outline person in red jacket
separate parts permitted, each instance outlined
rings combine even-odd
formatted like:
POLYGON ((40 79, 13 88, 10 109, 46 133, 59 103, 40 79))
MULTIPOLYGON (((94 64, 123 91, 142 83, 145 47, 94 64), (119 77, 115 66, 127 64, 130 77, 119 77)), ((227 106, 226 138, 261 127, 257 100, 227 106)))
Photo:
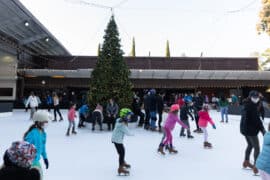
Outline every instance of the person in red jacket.
POLYGON ((68 129, 66 135, 67 136, 71 135, 70 134, 70 131, 72 125, 72 134, 77 134, 77 132, 75 130, 75 119, 77 116, 76 117, 76 112, 75 107, 76 109, 76 104, 71 104, 71 106, 68 112, 68 118, 69 124, 68 129))
POLYGON ((204 147, 207 148, 212 148, 212 144, 208 142, 208 137, 207 126, 208 122, 211 124, 214 129, 216 129, 216 127, 213 121, 209 115, 208 110, 209 112, 209 106, 206 104, 204 104, 202 108, 202 110, 200 110, 198 114, 199 116, 199 120, 198 124, 199 126, 202 130, 204 134, 204 147))

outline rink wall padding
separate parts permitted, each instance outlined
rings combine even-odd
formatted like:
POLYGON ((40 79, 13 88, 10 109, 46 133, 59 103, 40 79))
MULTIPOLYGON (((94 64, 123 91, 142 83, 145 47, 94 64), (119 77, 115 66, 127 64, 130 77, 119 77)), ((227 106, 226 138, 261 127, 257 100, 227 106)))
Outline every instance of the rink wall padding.
POLYGON ((0 101, 0 113, 12 112, 13 108, 13 102, 11 101, 0 101))
MULTIPOLYGON (((241 115, 241 109, 244 107, 242 105, 238 106, 231 106, 233 105, 229 106, 228 113, 230 114, 237 115, 241 115)), ((265 109, 265 117, 270 118, 270 112, 269 108, 265 108, 267 107, 263 108, 265 109)))

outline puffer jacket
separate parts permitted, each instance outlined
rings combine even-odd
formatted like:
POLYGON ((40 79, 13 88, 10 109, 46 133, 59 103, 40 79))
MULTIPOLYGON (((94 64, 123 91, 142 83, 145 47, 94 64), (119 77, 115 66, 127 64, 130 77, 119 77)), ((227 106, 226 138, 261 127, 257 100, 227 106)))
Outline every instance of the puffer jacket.
POLYGON ((133 135, 129 130, 126 124, 123 123, 121 118, 119 118, 116 120, 116 124, 114 129, 112 135, 111 141, 114 143, 122 144, 123 143, 124 135, 132 136, 133 135))
POLYGON ((270 132, 267 132, 264 136, 263 148, 256 161, 256 166, 257 168, 266 172, 269 174, 270 174, 270 132))

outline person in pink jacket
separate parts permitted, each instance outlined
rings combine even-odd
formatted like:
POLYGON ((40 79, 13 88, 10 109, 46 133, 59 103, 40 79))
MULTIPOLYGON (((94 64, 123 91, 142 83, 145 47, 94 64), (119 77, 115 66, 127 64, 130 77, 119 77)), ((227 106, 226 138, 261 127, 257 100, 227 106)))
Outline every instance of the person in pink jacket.
POLYGON ((174 149, 172 144, 173 140, 172 133, 171 133, 174 128, 176 124, 177 123, 178 123, 185 128, 188 129, 188 127, 178 118, 179 106, 178 104, 174 104, 170 107, 170 111, 164 125, 164 130, 166 135, 164 140, 160 144, 158 150, 162 155, 165 155, 164 149, 163 151, 165 145, 167 146, 168 144, 169 149, 168 149, 170 153, 177 153, 178 151, 174 149))
POLYGON ((209 106, 206 104, 204 104, 202 109, 203 110, 199 111, 198 116, 199 114, 199 120, 198 124, 199 126, 202 130, 204 134, 204 147, 207 148, 212 148, 212 144, 208 142, 208 137, 207 126, 208 122, 211 124, 214 129, 216 129, 216 127, 213 121, 209 115, 208 110, 209 112, 209 106))
POLYGON ((72 125, 72 134, 77 134, 77 132, 75 130, 75 119, 77 116, 76 117, 76 112, 75 107, 76 109, 76 104, 71 104, 71 106, 68 112, 68 118, 69 124, 68 129, 66 135, 67 136, 71 135, 70 134, 70 131, 72 125))

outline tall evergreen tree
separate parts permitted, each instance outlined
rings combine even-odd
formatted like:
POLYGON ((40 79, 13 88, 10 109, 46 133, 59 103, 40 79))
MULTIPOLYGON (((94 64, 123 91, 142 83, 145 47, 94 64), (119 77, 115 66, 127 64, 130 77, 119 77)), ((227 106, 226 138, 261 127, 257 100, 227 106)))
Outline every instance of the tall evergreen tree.
POLYGON ((169 58, 170 56, 170 50, 169 45, 169 41, 167 39, 166 46, 166 57, 169 58))
POLYGON ((104 38, 103 36, 104 41, 101 48, 96 66, 91 75, 89 98, 91 104, 101 103, 101 104, 105 105, 108 99, 114 98, 120 107, 129 107, 131 103, 132 99, 132 85, 129 78, 130 72, 123 58, 123 52, 121 48, 119 34, 117 26, 113 16, 112 16, 106 28, 104 38))

